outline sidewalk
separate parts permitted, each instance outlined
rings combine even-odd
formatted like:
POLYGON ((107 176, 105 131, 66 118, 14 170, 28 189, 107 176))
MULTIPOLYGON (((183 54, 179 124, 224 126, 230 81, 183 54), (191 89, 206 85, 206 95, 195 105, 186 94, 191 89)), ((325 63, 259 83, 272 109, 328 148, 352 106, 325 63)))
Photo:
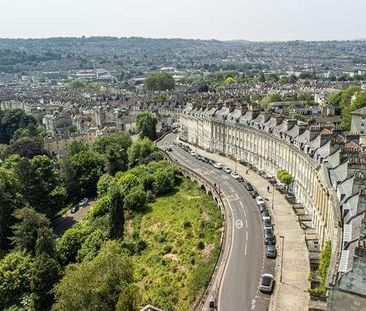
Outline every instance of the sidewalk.
MULTIPOLYGON (((273 189, 271 184, 255 172, 251 171, 246 175, 247 168, 237 162, 237 172, 253 185, 261 196, 267 200, 273 219, 275 231, 277 239, 277 249, 278 253, 276 265, 276 283, 274 293, 271 299, 270 308, 271 311, 308 311, 309 296, 306 291, 309 286, 307 279, 310 272, 309 258, 304 235, 300 227, 294 212, 291 206, 280 192, 275 189, 274 200, 274 209, 271 208, 272 194, 266 190, 269 185, 272 193, 273 189), (283 262, 282 275, 282 283, 280 280, 282 242, 280 236, 284 236, 283 262)), ((198 148, 198 153, 233 169, 235 166, 235 162, 228 158, 215 154, 207 152, 198 148)))

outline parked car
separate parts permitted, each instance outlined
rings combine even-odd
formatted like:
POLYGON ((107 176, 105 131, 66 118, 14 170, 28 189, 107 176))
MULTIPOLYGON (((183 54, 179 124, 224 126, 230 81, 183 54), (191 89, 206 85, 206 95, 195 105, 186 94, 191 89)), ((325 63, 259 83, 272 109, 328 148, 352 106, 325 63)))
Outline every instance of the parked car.
POLYGON ((272 229, 264 229, 264 239, 265 245, 275 245, 275 241, 276 242, 275 236, 272 229))
POLYGON ((259 195, 257 191, 253 189, 253 190, 248 193, 250 194, 252 198, 255 198, 259 195))
POLYGON ((211 159, 208 159, 208 163, 211 165, 214 165, 215 163, 215 161, 211 159))
POLYGON ((265 204, 265 202, 262 196, 257 196, 255 199, 257 205, 259 206, 261 204, 265 204))
POLYGON ((266 248, 266 257, 269 258, 276 258, 277 254, 276 247, 273 245, 267 245, 266 248))
POLYGON ((216 299, 212 297, 211 297, 209 301, 209 309, 210 311, 214 311, 216 308, 216 299))
POLYGON ((262 217, 263 221, 266 217, 270 217, 270 214, 268 209, 267 208, 263 210, 262 213, 262 217))
POLYGON ((79 210, 79 206, 74 206, 73 208, 72 206, 71 213, 75 213, 79 210))
POLYGON ((249 182, 245 181, 244 183, 244 187, 247 189, 245 190, 252 191, 254 190, 252 186, 249 182))
POLYGON ((223 167, 224 166, 220 163, 219 162, 215 162, 213 165, 214 167, 218 169, 222 169, 223 167))
POLYGON ((190 151, 190 155, 195 156, 196 156, 196 152, 194 151, 190 151))
POLYGON ((263 226, 264 230, 267 229, 271 229, 273 228, 271 219, 268 217, 264 219, 263 222, 263 226))
POLYGON ((168 148, 167 149, 168 152, 172 152, 174 150, 170 147, 168 148))
POLYGON ((235 172, 231 172, 231 176, 236 180, 239 181, 243 181, 243 179, 239 174, 235 172))
POLYGON ((264 274, 262 274, 259 288, 261 292, 271 293, 273 289, 274 281, 274 277, 272 274, 266 273, 264 274))
POLYGON ((202 159, 201 160, 206 163, 209 163, 209 159, 206 157, 202 157, 202 159))
POLYGON ((267 207, 265 203, 260 203, 258 206, 259 209, 261 213, 265 210, 267 209, 267 207))
POLYGON ((80 200, 79 205, 81 207, 87 205, 88 201, 88 198, 82 198, 84 199, 80 200))
POLYGON ((229 174, 233 171, 228 167, 225 167, 224 170, 225 173, 229 174))

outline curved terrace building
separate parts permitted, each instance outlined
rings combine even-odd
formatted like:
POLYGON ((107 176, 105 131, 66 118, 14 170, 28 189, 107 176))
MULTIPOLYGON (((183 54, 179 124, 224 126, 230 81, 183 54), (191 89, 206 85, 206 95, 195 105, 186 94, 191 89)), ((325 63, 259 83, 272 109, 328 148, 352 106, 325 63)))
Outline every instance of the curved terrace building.
POLYGON ((358 307, 366 304, 366 288, 365 284, 366 262, 366 252, 364 240, 366 231, 366 220, 365 216, 366 206, 366 158, 359 144, 359 136, 346 134, 334 124, 327 124, 321 127, 286 118, 281 115, 261 110, 259 106, 246 104, 236 104, 230 102, 225 103, 199 105, 188 104, 181 114, 181 139, 204 149, 243 161, 258 169, 274 176, 279 169, 286 169, 294 178, 291 189, 298 203, 306 213, 299 222, 313 238, 313 245, 307 243, 309 248, 318 246, 320 251, 327 241, 331 241, 332 253, 327 282, 329 289, 328 310, 346 310, 341 307, 347 304, 347 310, 364 310, 358 307))

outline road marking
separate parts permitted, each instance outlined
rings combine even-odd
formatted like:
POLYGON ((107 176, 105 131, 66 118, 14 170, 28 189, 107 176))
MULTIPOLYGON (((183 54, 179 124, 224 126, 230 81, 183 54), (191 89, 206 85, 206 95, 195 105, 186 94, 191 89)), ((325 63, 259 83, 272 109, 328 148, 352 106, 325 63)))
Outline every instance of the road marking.
POLYGON ((246 241, 248 241, 248 231, 246 231, 246 241))
POLYGON ((246 244, 245 247, 245 252, 244 252, 246 256, 247 254, 247 248, 248 244, 246 244))
POLYGON ((256 301, 257 300, 253 299, 252 300, 251 310, 254 310, 255 309, 256 301))
POLYGON ((241 220, 236 220, 235 222, 235 226, 238 230, 239 229, 243 228, 243 221, 241 220))
POLYGON ((248 230, 248 222, 246 218, 245 221, 246 227, 248 230))

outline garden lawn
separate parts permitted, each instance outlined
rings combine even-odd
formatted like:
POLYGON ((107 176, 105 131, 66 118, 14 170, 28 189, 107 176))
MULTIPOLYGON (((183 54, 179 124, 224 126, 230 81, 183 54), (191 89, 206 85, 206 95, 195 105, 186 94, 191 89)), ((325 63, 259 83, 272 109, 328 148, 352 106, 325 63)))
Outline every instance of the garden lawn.
POLYGON ((126 229, 127 239, 141 239, 146 242, 147 246, 140 255, 133 255, 136 282, 139 286, 143 304, 151 304, 166 310, 188 310, 198 295, 208 284, 220 251, 220 241, 223 224, 223 217, 219 208, 210 196, 206 195, 196 184, 188 180, 183 180, 176 192, 170 195, 158 198, 153 203, 149 204, 149 210, 145 214, 136 216, 131 222, 132 230, 126 229))

